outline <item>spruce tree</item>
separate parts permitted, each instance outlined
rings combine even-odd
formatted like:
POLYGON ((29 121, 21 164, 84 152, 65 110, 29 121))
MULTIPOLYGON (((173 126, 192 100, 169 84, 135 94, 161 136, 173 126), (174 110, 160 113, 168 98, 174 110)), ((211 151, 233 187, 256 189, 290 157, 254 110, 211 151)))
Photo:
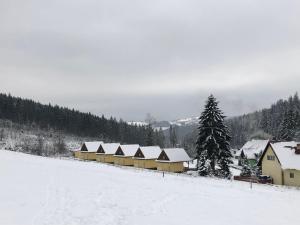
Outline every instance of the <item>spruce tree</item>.
POLYGON ((170 143, 171 147, 176 147, 177 141, 176 126, 174 126, 170 125, 169 131, 169 135, 170 143))
POLYGON ((224 116, 222 111, 218 107, 218 103, 214 96, 209 96, 205 106, 205 108, 200 117, 199 122, 199 131, 197 143, 197 148, 198 170, 200 175, 205 174, 201 172, 208 161, 211 167, 205 167, 205 169, 212 170, 205 173, 209 174, 210 173, 224 177, 228 177, 230 174, 229 168, 229 164, 232 163, 231 160, 232 155, 230 151, 230 146, 229 142, 230 138, 228 134, 228 130, 224 123, 225 116, 224 116), (218 162, 220 169, 216 174, 216 166, 218 162))
POLYGON ((279 140, 284 141, 291 141, 294 139, 295 135, 296 125, 297 121, 295 121, 295 116, 292 110, 291 109, 286 112, 285 112, 282 123, 280 124, 279 133, 279 140))
POLYGON ((197 168, 198 168, 198 172, 200 176, 206 176, 211 175, 211 170, 210 161, 207 156, 207 151, 205 150, 203 151, 202 151, 199 157, 197 168))
POLYGON ((240 176, 251 176, 252 174, 252 172, 249 164, 246 160, 242 168, 242 170, 240 174, 240 176))
POLYGON ((153 146, 154 144, 154 132, 150 124, 147 126, 147 131, 146 142, 146 146, 153 146))

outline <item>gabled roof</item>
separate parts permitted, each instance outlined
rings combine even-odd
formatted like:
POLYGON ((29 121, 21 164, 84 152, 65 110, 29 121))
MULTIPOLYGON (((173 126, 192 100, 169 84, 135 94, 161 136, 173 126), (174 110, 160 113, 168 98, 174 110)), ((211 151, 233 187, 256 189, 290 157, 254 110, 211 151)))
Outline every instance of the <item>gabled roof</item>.
POLYGON ((133 157, 137 151, 139 147, 139 145, 131 144, 133 145, 120 145, 118 149, 119 150, 121 150, 123 154, 123 155, 118 154, 118 156, 131 157, 133 157))
MULTIPOLYGON (((275 143, 269 144, 274 152, 278 160, 281 165, 282 169, 293 169, 300 170, 300 155, 295 154, 295 149, 297 146, 297 142, 277 142, 279 143, 275 143)), ((260 159, 259 164, 261 164, 261 162, 268 148, 267 147, 260 159)))
POLYGON ((100 144, 102 145, 98 148, 102 148, 102 149, 104 152, 104 154, 113 154, 111 155, 115 154, 117 150, 120 145, 120 143, 103 143, 105 144, 100 144))
POLYGON ((157 159, 161 153, 162 151, 160 147, 158 146, 148 146, 144 147, 139 147, 138 151, 136 152, 134 157, 136 158, 147 159, 157 159), (137 153, 140 151, 142 153, 143 157, 138 156, 137 153))
POLYGON ((105 143, 101 141, 96 141, 98 142, 85 142, 82 147, 81 150, 82 151, 93 152, 97 152, 97 151, 101 144, 105 143))
POLYGON ((263 152, 268 144, 269 142, 269 140, 253 140, 246 142, 246 143, 241 149, 245 155, 246 155, 248 159, 256 159, 256 155, 257 155, 263 152))
POLYGON ((191 159, 183 148, 166 148, 168 149, 163 149, 163 150, 158 158, 157 162, 158 161, 163 162, 183 162, 190 161, 191 159), (162 156, 166 156, 166 160, 164 157, 162 156))

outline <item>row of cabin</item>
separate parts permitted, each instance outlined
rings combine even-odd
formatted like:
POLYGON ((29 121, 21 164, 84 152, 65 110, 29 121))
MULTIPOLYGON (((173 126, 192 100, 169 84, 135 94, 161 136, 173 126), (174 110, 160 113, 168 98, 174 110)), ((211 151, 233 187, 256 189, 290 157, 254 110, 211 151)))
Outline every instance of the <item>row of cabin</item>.
POLYGON ((300 187, 300 143, 294 142, 277 142, 273 143, 268 140, 251 140, 246 143, 241 149, 240 154, 244 156, 251 165, 257 165, 261 167, 262 175, 270 176, 273 180, 273 184, 279 185, 296 186, 300 187))
POLYGON ((182 172, 185 170, 184 166, 184 162, 192 161, 185 150, 181 148, 162 149, 157 146, 150 146, 144 147, 137 145, 133 144, 129 145, 122 145, 119 143, 88 142, 85 142, 80 150, 74 153, 75 157, 84 160, 92 160, 105 163, 111 163, 116 165, 127 166, 133 166, 139 168, 152 169, 156 169, 160 171, 175 172, 182 172))

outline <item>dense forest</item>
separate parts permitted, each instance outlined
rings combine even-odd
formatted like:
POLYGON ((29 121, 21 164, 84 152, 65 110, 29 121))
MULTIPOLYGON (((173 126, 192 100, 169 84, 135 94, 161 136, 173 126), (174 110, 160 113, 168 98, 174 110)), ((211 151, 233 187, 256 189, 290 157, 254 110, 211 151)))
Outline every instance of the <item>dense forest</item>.
POLYGON ((114 118, 107 119, 102 115, 101 117, 87 113, 80 112, 76 110, 58 106, 54 106, 50 104, 46 105, 32 101, 33 100, 24 99, 5 94, 0 94, 0 119, 12 121, 14 123, 27 125, 27 127, 32 127, 33 129, 50 130, 50 129, 67 134, 71 134, 83 137, 93 137, 107 142, 134 143, 142 145, 160 145, 162 148, 164 144, 164 136, 162 131, 156 131, 150 126, 140 126, 130 125, 121 120, 118 121, 114 118))
MULTIPOLYGON (((230 145, 231 143, 231 148, 241 148, 248 140, 255 139, 268 139, 276 141, 300 141, 300 101, 297 92, 295 95, 290 97, 286 100, 280 100, 273 104, 270 108, 262 109, 262 110, 236 117, 228 118, 225 121, 229 129, 231 138, 230 145)), ((196 142, 198 135, 198 131, 196 125, 191 125, 186 127, 182 127, 190 131, 180 140, 180 145, 187 149, 190 155, 195 155, 196 142)))
POLYGON ((290 141, 294 140, 299 141, 300 139, 300 101, 297 92, 294 96, 290 96, 287 100, 279 100, 269 108, 259 111, 245 115, 233 118, 227 119, 227 124, 231 132, 232 139, 232 143, 231 143, 233 147, 241 147, 246 141, 254 138, 261 139, 270 139, 278 141, 290 141))

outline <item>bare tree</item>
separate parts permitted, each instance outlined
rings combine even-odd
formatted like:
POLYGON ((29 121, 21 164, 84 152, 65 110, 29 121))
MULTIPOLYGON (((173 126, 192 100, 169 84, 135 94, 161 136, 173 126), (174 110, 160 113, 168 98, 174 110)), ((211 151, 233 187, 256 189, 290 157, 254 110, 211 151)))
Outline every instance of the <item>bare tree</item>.
POLYGON ((67 150, 66 145, 64 141, 64 138, 60 132, 57 137, 57 139, 54 143, 54 147, 55 153, 62 154, 64 154, 66 151, 67 150))

